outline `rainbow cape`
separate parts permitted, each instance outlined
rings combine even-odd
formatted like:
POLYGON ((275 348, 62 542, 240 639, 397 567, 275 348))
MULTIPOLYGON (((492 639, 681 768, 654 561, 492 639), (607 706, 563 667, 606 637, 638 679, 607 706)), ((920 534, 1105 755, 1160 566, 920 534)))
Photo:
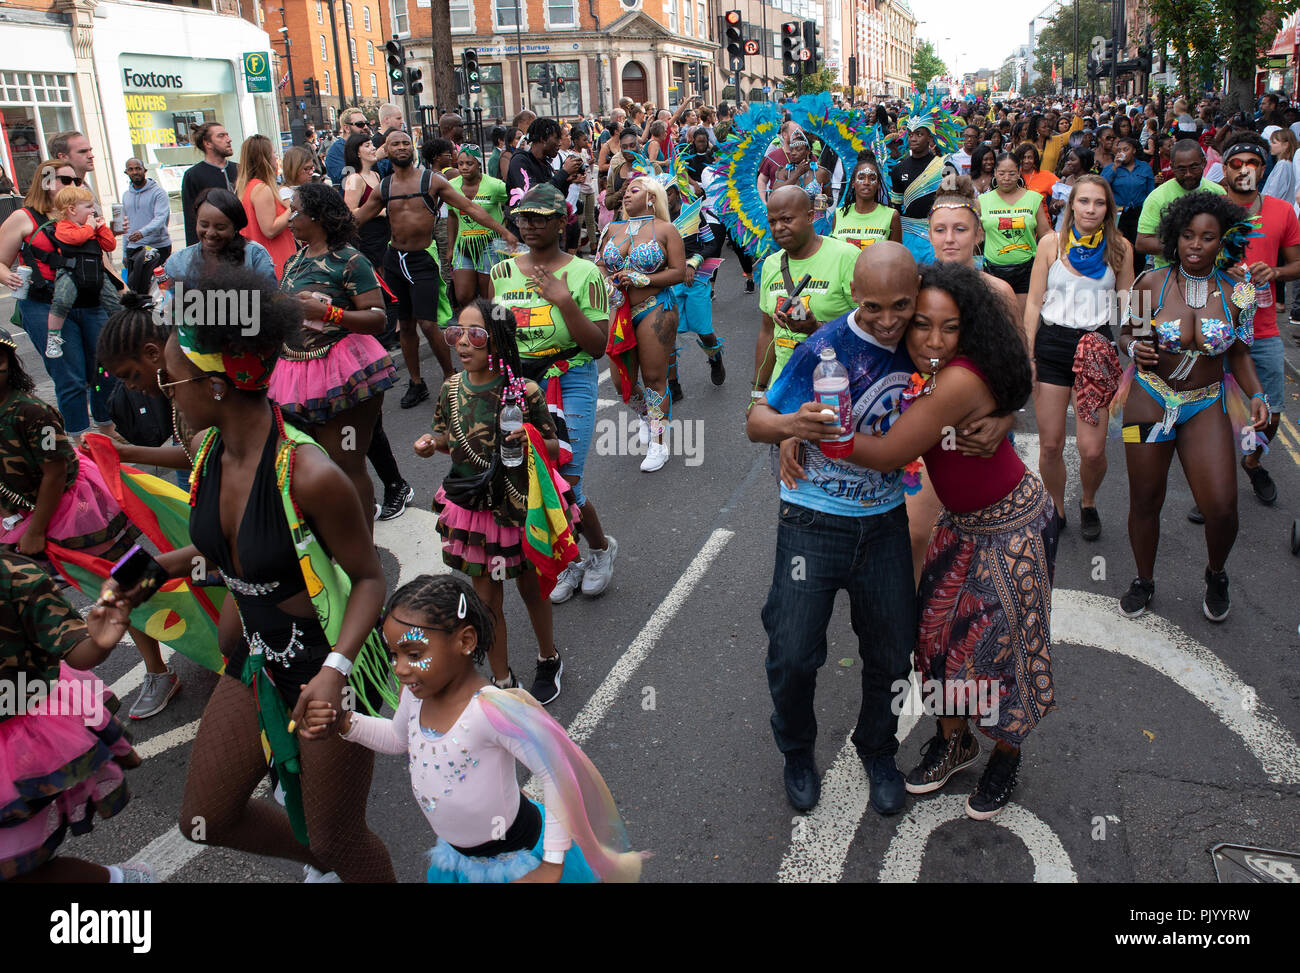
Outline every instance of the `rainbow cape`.
MULTIPOLYGON (((80 451, 81 461, 97 465, 114 498, 129 519, 161 553, 169 552, 188 545, 189 496, 172 483, 121 464, 119 456, 105 436, 89 433, 85 438, 87 448, 80 451)), ((194 587, 184 579, 174 579, 163 585, 157 593, 130 613, 132 625, 214 672, 223 672, 225 662, 218 648, 217 622, 226 594, 225 587, 194 587)), ((64 578, 86 596, 95 599, 114 564, 106 559, 51 543, 46 547, 52 565, 64 578)))
POLYGON ((580 849, 589 865, 603 881, 634 882, 639 879, 644 855, 631 851, 625 828, 607 785, 592 762, 538 702, 522 690, 487 689, 478 696, 484 715, 496 731, 521 743, 527 755, 526 765, 536 773, 543 772, 549 780, 547 811, 556 815, 580 849))
POLYGON ((543 438, 534 425, 524 424, 528 439, 528 499, 523 534, 525 556, 536 568, 543 597, 549 597, 561 572, 580 555, 556 482, 556 472, 547 452, 543 438))

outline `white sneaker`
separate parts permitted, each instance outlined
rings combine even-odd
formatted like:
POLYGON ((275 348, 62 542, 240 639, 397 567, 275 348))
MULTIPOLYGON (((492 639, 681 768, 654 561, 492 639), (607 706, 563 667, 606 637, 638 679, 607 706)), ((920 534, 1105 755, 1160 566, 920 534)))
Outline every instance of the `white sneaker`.
POLYGON ((578 560, 569 565, 558 577, 556 584, 550 595, 550 601, 554 604, 562 604, 571 598, 583 585, 586 565, 584 561, 578 560))
POLYGON ((334 872, 324 873, 309 865, 304 864, 304 882, 308 884, 326 884, 341 883, 340 877, 334 872))
POLYGON ((638 438, 639 445, 643 448, 647 447, 650 442, 650 425, 647 417, 640 417, 639 421, 638 438))
POLYGON ((63 354, 62 350, 63 340, 57 332, 49 332, 47 336, 47 344, 45 350, 45 358, 60 358, 63 354))
POLYGON ((611 536, 606 534, 607 546, 606 550, 591 550, 586 561, 585 575, 582 581, 582 594, 593 598, 603 593, 612 580, 613 565, 618 549, 618 542, 611 536))
POLYGON ((645 457, 640 466, 642 472, 653 472, 662 468, 669 459, 669 451, 667 446, 660 442, 649 443, 645 457))
POLYGON ((120 863, 114 866, 122 873, 122 882, 128 884, 152 884, 157 882, 153 868, 149 863, 137 861, 128 863, 120 863))

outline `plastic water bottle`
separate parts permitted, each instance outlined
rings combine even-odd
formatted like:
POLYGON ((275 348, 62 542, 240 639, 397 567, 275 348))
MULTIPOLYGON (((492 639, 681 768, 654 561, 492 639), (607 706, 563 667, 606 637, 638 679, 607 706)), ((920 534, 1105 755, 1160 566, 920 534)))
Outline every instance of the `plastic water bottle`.
MULTIPOLYGON (((825 440, 817 444, 825 456, 838 459, 847 457, 852 453, 854 436, 851 427, 851 400, 849 390, 849 375, 844 366, 836 360, 834 348, 826 347, 820 353, 820 361, 813 373, 814 398, 825 405, 826 409, 838 418, 839 437, 825 440)), ((832 421, 828 414, 827 423, 832 421)))
POLYGON ((502 464, 507 467, 519 467, 523 461, 523 443, 508 441, 507 437, 514 432, 523 429, 523 415, 516 401, 510 398, 505 404, 500 413, 499 425, 501 432, 500 455, 502 464))
POLYGON ((152 283, 157 286, 160 292, 170 289, 171 285, 171 278, 162 266, 157 266, 152 273, 152 283))

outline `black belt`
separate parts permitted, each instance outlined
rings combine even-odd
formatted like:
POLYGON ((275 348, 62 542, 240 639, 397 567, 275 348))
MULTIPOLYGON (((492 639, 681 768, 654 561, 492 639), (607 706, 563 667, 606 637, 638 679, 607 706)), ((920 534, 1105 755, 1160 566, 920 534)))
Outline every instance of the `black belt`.
POLYGON ((530 850, 535 847, 542 835, 543 829, 543 818, 536 805, 521 793, 520 806, 516 818, 502 839, 491 841, 469 848, 452 845, 462 856, 476 858, 489 858, 512 852, 523 850, 530 850))

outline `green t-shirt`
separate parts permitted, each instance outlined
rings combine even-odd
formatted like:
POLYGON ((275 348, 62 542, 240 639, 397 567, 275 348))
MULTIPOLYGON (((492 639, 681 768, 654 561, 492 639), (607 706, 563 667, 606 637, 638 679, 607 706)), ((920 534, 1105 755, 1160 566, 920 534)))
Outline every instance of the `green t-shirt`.
MULTIPOLYGON (((520 270, 515 259, 509 258, 496 264, 491 273, 494 300, 514 310, 517 323, 516 340, 521 360, 562 357, 578 348, 561 314, 539 294, 530 289, 529 281, 520 270)), ((598 267, 590 261, 575 257, 559 269, 557 276, 564 282, 582 313, 593 322, 607 321, 609 317, 608 296, 604 279, 598 267)), ((568 359, 571 367, 581 366, 593 360, 589 353, 578 350, 568 359)))
POLYGON ((831 234, 834 238, 851 244, 861 250, 880 240, 888 239, 896 210, 883 204, 879 204, 871 212, 864 214, 858 212, 855 206, 851 206, 846 214, 841 208, 834 211, 835 224, 831 234))
MULTIPOLYGON (((370 261, 351 245, 345 245, 335 250, 331 250, 320 256, 310 256, 305 248, 298 251, 285 262, 280 288, 286 293, 317 292, 327 295, 331 303, 343 309, 353 309, 355 296, 379 289, 379 284, 370 261)), ((351 332, 342 327, 321 322, 319 330, 304 328, 286 340, 285 344, 291 351, 310 352, 335 343, 351 332)))
MULTIPOLYGON (((861 252, 855 245, 823 235, 820 247, 809 259, 789 261, 789 275, 795 287, 805 274, 810 275, 810 281, 800 294, 806 310, 820 323, 824 324, 846 313, 855 306, 850 290, 856 261, 861 252)), ((782 251, 774 251, 763 261, 760 288, 760 310, 772 316, 778 299, 787 295, 781 268, 782 251)), ((768 385, 774 383, 794 349, 807 335, 784 328, 778 324, 774 330, 775 364, 768 385)))
POLYGON ((985 237, 984 250, 984 263, 1002 266, 1015 266, 1034 259, 1037 245, 1036 228, 1037 213, 1043 202, 1042 194, 1027 190, 1015 203, 1006 203, 994 189, 979 196, 979 204, 985 237))
MULTIPOLYGON (((504 182, 485 174, 481 178, 477 191, 472 200, 484 209, 491 217, 499 222, 503 216, 503 208, 507 199, 507 189, 504 182)), ((464 213, 457 210, 458 222, 456 244, 456 249, 461 252, 464 248, 461 244, 477 237, 490 239, 494 236, 493 231, 483 226, 464 213)), ((462 193, 463 178, 458 176, 449 181, 452 189, 462 193)))
MULTIPOLYGON (((1176 180, 1171 178, 1160 185, 1148 196, 1142 207, 1137 226, 1137 234, 1155 234, 1165 210, 1172 202, 1188 193, 1176 180)), ((1226 196, 1226 190, 1218 184, 1203 178, 1195 191, 1207 191, 1226 196)), ((1155 255, 1153 265, 1157 268, 1168 266, 1168 262, 1160 255, 1155 255)))

